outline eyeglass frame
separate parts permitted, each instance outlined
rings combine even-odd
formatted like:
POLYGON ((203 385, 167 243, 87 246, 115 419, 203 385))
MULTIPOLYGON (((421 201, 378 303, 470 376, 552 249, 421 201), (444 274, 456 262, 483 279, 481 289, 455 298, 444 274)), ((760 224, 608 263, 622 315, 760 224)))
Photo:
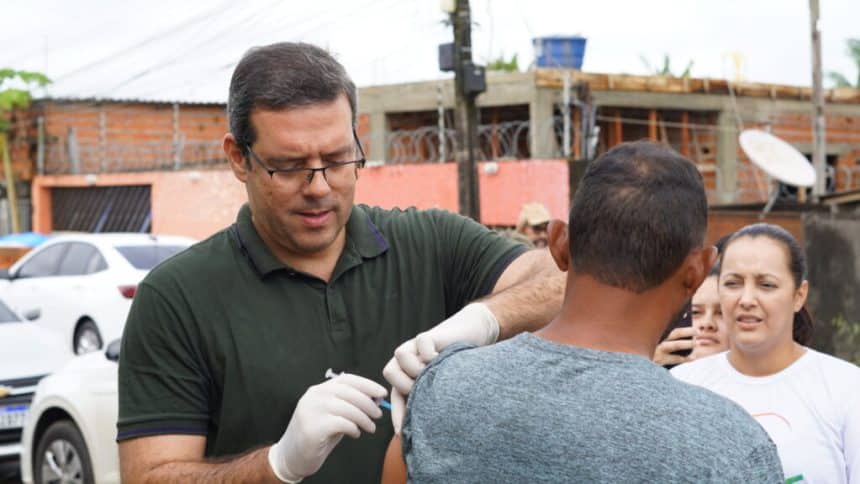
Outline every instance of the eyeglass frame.
POLYGON ((306 179, 306 183, 310 184, 315 176, 316 172, 322 172, 323 179, 328 183, 326 172, 328 168, 341 167, 350 164, 355 164, 359 168, 364 168, 366 161, 366 156, 363 149, 354 127, 353 126, 352 131, 354 140, 362 157, 356 160, 340 162, 330 162, 330 165, 317 168, 309 168, 303 167, 297 168, 277 169, 273 169, 265 165, 262 159, 254 152, 249 144, 245 144, 247 151, 260 167, 270 175, 270 179, 273 179, 275 173, 281 173, 290 174, 300 172, 309 172, 306 179))

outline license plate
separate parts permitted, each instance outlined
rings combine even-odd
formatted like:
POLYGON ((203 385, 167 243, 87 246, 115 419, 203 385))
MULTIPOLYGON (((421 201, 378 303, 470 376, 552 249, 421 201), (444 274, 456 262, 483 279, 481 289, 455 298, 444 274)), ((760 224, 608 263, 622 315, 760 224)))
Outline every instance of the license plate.
POLYGON ((28 411, 29 405, 21 404, 22 405, 0 406, 0 430, 6 429, 21 428, 23 427, 28 411))

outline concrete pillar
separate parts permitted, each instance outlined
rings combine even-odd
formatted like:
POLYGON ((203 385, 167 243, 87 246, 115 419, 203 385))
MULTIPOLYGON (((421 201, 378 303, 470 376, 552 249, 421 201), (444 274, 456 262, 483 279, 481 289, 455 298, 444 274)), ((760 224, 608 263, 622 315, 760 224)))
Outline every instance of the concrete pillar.
POLYGON ((716 155, 717 161, 717 197, 718 203, 727 204, 735 202, 737 198, 737 169, 738 135, 735 116, 730 110, 724 109, 719 114, 717 123, 716 144, 717 151, 716 155))
POLYGON ((530 121, 529 138, 530 158, 535 159, 551 159, 560 157, 556 144, 553 123, 553 105, 557 92, 549 89, 534 87, 529 106, 529 117, 530 121))
POLYGON ((386 115, 384 111, 374 111, 369 114, 370 126, 370 151, 367 155, 369 160, 374 161, 385 161, 388 154, 387 144, 386 142, 389 129, 386 115))

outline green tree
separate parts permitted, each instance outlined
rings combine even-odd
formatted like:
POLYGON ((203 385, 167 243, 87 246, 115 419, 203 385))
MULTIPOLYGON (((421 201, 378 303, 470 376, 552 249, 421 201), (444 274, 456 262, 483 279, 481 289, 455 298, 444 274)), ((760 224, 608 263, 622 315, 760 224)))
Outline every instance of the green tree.
POLYGON ((691 77, 691 70, 695 61, 690 60, 680 75, 676 75, 672 72, 670 56, 664 53, 662 66, 658 68, 654 67, 643 54, 640 54, 640 59, 647 70, 653 74, 658 76, 684 78, 688 78, 691 77))
POLYGON ((493 71, 512 72, 519 72, 519 70, 517 54, 516 53, 508 60, 505 59, 504 54, 491 62, 490 61, 485 69, 493 71))
POLYGON ((7 134, 10 128, 9 113, 16 108, 22 109, 28 107, 32 97, 30 89, 44 87, 51 82, 49 78, 41 73, 29 71, 20 71, 9 68, 0 68, 0 151, 2 156, 11 223, 13 232, 20 232, 20 226, 18 218, 14 176, 11 165, 7 134))
POLYGON ((852 87, 860 89, 860 38, 850 38, 846 40, 846 52, 853 61, 857 69, 857 77, 855 83, 851 83, 846 76, 841 73, 834 71, 828 71, 827 76, 836 87, 852 87))

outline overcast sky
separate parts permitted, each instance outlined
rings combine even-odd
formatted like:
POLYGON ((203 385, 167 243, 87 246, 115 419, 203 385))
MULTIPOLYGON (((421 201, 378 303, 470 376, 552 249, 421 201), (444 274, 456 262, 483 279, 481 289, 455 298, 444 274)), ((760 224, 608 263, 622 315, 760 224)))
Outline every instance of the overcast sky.
MULTIPOLYGON (((3 3, 4 22, 0 35, 0 67, 43 71, 56 81, 47 94, 58 96, 225 102, 230 73, 241 55, 250 46, 297 39, 322 45, 336 54, 360 86, 443 78, 437 66, 437 45, 454 39, 437 0, 317 0, 313 1, 261 0, 240 1, 144 0, 23 0, 3 3)), ((472 0, 474 57, 480 62, 516 53, 523 70, 533 61, 532 37, 579 34, 588 38, 583 70, 594 72, 647 74, 641 55, 660 65, 664 53, 669 54, 677 73, 692 59, 694 77, 733 78, 736 71, 728 56, 738 51, 744 60, 741 75, 749 81, 810 85, 809 0, 472 0)), ((845 39, 860 36, 860 0, 820 0, 824 71, 838 70, 852 80, 857 79, 856 68, 846 54, 845 39)))

